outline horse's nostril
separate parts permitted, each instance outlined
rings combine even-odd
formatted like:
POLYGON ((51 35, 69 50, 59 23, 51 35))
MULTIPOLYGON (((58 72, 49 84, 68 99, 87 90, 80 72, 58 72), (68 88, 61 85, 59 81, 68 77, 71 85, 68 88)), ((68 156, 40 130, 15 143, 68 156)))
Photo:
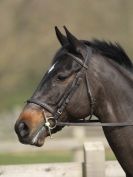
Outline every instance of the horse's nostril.
POLYGON ((21 137, 25 137, 29 135, 29 129, 26 123, 22 122, 18 125, 18 127, 19 133, 21 137))

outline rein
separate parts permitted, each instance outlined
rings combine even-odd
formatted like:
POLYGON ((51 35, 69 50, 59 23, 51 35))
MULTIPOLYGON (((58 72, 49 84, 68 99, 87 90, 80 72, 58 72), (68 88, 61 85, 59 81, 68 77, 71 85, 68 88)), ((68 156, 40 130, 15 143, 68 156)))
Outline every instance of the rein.
POLYGON ((52 130, 58 126, 94 126, 113 127, 118 127, 133 126, 133 123, 131 122, 121 122, 107 123, 103 123, 98 120, 91 120, 92 116, 94 112, 95 100, 92 95, 92 93, 90 89, 90 85, 88 80, 87 77, 87 72, 86 72, 88 68, 88 59, 90 59, 92 55, 92 51, 91 48, 87 47, 87 54, 85 58, 84 62, 79 58, 70 53, 67 53, 67 55, 71 56, 76 62, 82 66, 79 72, 78 71, 73 81, 66 89, 60 101, 57 106, 57 110, 56 111, 50 106, 46 103, 40 101, 31 97, 28 101, 27 99, 27 103, 32 103, 38 105, 43 108, 42 109, 43 115, 45 122, 42 126, 43 126, 47 127, 50 135, 51 137, 51 130, 52 130), (90 115, 88 120, 81 119, 77 121, 73 122, 63 122, 59 121, 59 119, 62 113, 69 102, 74 93, 79 86, 82 79, 85 78, 87 93, 88 93, 88 97, 90 101, 90 115), (53 115, 55 116, 47 117, 45 114, 45 109, 53 115))
POLYGON ((133 122, 115 122, 111 123, 113 122, 109 123, 103 123, 98 120, 91 120, 87 121, 81 120, 82 121, 72 122, 57 122, 57 125, 60 126, 95 126, 110 127, 122 127, 129 126, 133 126, 133 122))

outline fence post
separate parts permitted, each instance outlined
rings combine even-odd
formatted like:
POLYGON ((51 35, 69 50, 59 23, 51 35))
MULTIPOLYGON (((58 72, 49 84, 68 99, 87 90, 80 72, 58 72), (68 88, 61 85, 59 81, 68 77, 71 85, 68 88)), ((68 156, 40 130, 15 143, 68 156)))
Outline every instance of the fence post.
MULTIPOLYGON (((83 144, 83 142, 84 142, 86 137, 86 133, 84 127, 74 127, 73 130, 73 137, 80 143, 78 144, 83 144)), ((84 157, 83 148, 82 147, 78 147, 74 149, 74 161, 79 162, 83 162, 84 161, 84 157)))
POLYGON ((102 142, 88 142, 84 143, 84 167, 85 177, 105 177, 105 152, 104 147, 102 142))

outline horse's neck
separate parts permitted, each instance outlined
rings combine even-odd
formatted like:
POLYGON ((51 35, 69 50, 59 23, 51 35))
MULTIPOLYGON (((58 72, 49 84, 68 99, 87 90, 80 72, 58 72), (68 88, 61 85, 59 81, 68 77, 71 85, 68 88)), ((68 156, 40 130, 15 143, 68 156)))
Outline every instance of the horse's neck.
POLYGON ((120 66, 113 61, 105 58, 101 56, 98 57, 100 58, 94 57, 92 62, 93 70, 95 66, 95 71, 94 78, 96 78, 98 82, 99 86, 99 90, 97 91, 96 102, 97 102, 96 106, 96 115, 100 118, 102 122, 123 121, 129 119, 133 119, 132 111, 133 109, 133 74, 126 69, 124 67, 120 66))
MULTIPOLYGON (((93 90, 93 95, 95 90, 96 96, 96 101, 95 112, 96 116, 100 118, 101 122, 125 122, 129 121, 133 122, 133 78, 133 74, 127 70, 120 66, 114 63, 110 59, 110 61, 99 56, 94 56, 91 67, 94 73, 93 74, 93 82, 91 82, 94 92, 93 90), (97 90, 95 89, 98 88, 97 90)), ((125 171, 126 172, 132 175, 128 175, 133 177, 133 173, 132 169, 133 165, 133 145, 132 147, 133 141, 133 128, 132 126, 128 126, 120 128, 118 127, 104 127, 103 129, 106 137, 108 141, 118 160, 125 171)))

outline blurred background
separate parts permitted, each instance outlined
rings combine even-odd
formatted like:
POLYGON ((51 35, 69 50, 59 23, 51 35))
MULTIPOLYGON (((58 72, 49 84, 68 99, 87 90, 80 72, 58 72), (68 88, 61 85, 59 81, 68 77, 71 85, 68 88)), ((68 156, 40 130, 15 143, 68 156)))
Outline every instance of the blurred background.
POLYGON ((48 0, 0 0, 0 164, 28 163, 62 161, 72 161, 75 159, 73 151, 79 150, 83 141, 90 139, 99 139, 103 141, 106 147, 106 158, 109 159, 116 159, 115 158, 108 145, 102 132, 101 128, 65 128, 60 132, 54 135, 55 139, 51 140, 48 139, 43 148, 37 148, 23 145, 19 143, 14 132, 14 124, 26 100, 30 97, 49 66, 56 51, 60 46, 56 38, 54 30, 54 26, 58 26, 63 31, 62 25, 66 25, 68 29, 80 39, 90 40, 94 38, 102 39, 113 42, 117 41, 121 44, 128 54, 131 59, 133 55, 133 15, 132 11, 133 7, 133 0, 113 0, 109 1, 105 0, 60 0, 56 1, 48 0), (63 150, 59 151, 59 146, 63 150), (55 149, 50 148, 54 145, 55 149))

